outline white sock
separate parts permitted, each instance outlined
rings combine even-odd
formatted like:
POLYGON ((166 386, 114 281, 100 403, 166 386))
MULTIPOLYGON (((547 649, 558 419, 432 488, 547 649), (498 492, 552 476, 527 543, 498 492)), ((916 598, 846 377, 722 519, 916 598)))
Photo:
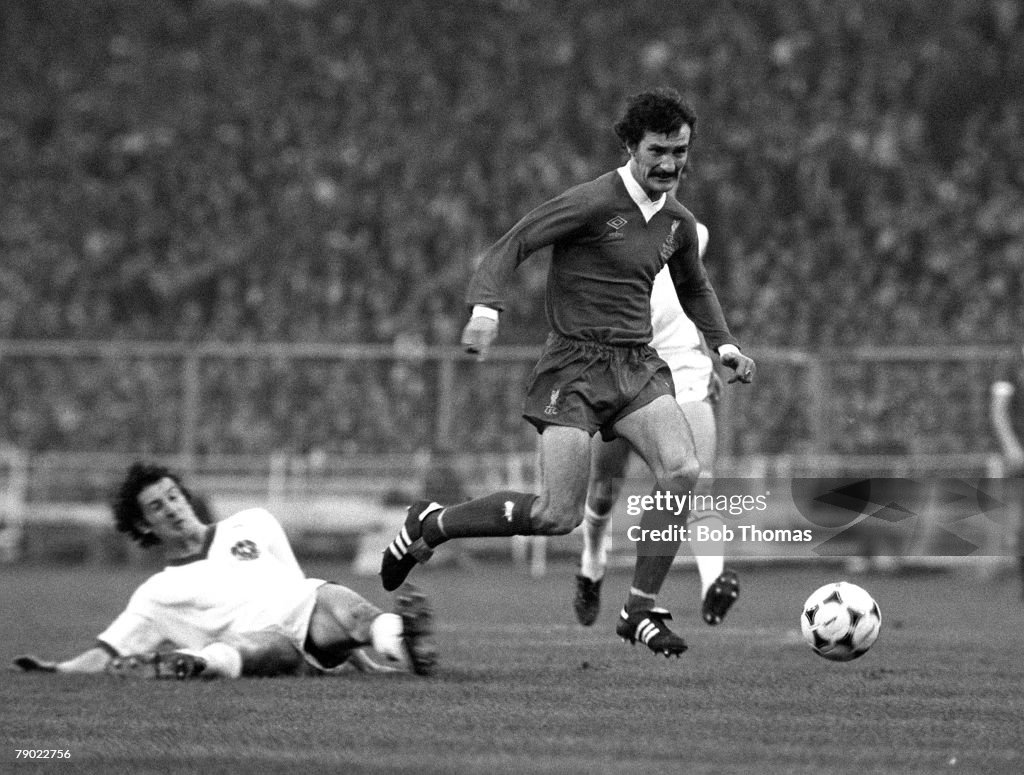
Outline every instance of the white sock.
POLYGON ((374 649, 383 655, 395 661, 405 663, 407 659, 403 643, 402 636, 404 629, 401 617, 394 613, 382 613, 373 620, 370 626, 371 644, 374 649))
POLYGON ((581 563, 580 574, 594 581, 600 580, 604 576, 611 544, 611 538, 608 532, 608 528, 610 524, 610 515, 599 516, 588 504, 585 508, 582 528, 583 538, 583 550, 581 556, 581 563))
POLYGON ((718 577, 724 570, 724 556, 720 554, 718 555, 701 555, 697 554, 695 558, 700 578, 702 593, 702 600, 718 577))
MULTIPOLYGON (((724 548, 722 544, 713 544, 709 542, 695 543, 690 544, 697 567, 701 585, 701 595, 703 599, 712 585, 724 569, 724 548)), ((712 529, 718 529, 724 526, 720 516, 714 512, 696 515, 691 519, 691 523, 698 522, 707 525, 712 529)))
POLYGON ((206 667, 201 676, 208 677, 240 678, 242 671, 242 656, 239 650, 225 643, 215 642, 195 652, 206 661, 206 667))

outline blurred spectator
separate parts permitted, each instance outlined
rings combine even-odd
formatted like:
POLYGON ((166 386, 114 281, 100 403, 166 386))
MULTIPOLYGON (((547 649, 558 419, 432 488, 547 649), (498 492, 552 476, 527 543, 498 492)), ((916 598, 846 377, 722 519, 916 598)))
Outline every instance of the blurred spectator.
MULTIPOLYGON (((598 0, 487 0, 385 4, 362 0, 274 3, 220 0, 58 3, 10 0, 0 10, 5 55, 0 63, 0 242, 0 338, 37 338, 392 343, 415 335, 426 345, 453 342, 467 266, 520 212, 617 161, 615 140, 601 130, 626 94, 663 81, 680 86, 709 120, 701 123, 688 201, 718 236, 707 262, 737 335, 751 344, 817 349, 847 346, 1000 343, 1016 340, 1024 324, 1024 16, 1015 0, 850 0, 839 6, 818 0, 728 4, 670 3, 669 27, 648 5, 598 0)), ((350 444, 387 450, 430 445, 432 384, 386 368, 303 369, 289 376, 232 363, 212 387, 218 410, 202 431, 209 451, 350 444), (358 413, 337 396, 349 388, 361 397, 358 413)), ((17 375, 4 368, 4 437, 27 448, 140 445, 124 418, 149 414, 131 401, 173 399, 179 384, 154 365, 139 372, 85 362, 33 364, 17 375)), ((917 374, 909 370, 889 377, 839 374, 832 412, 851 429, 832 440, 836 451, 864 452, 914 433, 934 450, 963 451, 985 443, 979 428, 928 427, 936 400, 979 400, 976 379, 965 371, 922 397, 917 374)), ((801 444, 804 429, 787 426, 778 410, 793 386, 781 378, 752 397, 749 411, 758 433, 747 432, 737 452, 779 450, 801 444)), ((538 343, 542 337, 541 293, 514 293, 502 343, 538 343)), ((166 417, 158 438, 174 446, 175 419, 166 417)), ((515 281, 541 285, 543 261, 515 281)), ((498 423, 486 444, 500 444, 509 430, 498 423)))

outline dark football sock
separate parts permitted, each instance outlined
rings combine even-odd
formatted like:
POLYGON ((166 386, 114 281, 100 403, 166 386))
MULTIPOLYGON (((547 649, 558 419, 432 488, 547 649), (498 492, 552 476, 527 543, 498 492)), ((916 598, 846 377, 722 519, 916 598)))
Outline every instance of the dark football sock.
POLYGON ((423 523, 423 537, 428 546, 433 547, 449 539, 475 537, 501 537, 517 535, 529 535, 533 533, 530 515, 533 502, 537 499, 537 495, 512 491, 502 491, 449 507, 428 516, 423 523))
POLYGON ((637 556, 632 588, 625 607, 628 613, 638 610, 650 610, 653 606, 656 598, 674 561, 674 555, 637 556))
POLYGON ((658 531, 660 540, 644 539, 637 541, 636 548, 637 556, 632 585, 632 591, 627 601, 626 608, 628 612, 650 609, 670 570, 681 543, 682 531, 686 527, 688 511, 677 513, 671 510, 660 510, 650 509, 642 513, 639 525, 642 537, 645 531, 658 531))

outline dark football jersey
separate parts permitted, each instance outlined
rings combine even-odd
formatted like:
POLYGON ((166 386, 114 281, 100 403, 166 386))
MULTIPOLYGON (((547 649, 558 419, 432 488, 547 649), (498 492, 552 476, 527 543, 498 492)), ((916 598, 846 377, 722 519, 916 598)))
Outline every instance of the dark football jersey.
POLYGON ((504 310, 503 290, 509 275, 533 252, 551 245, 552 254, 546 292, 546 313, 551 330, 565 337, 614 345, 648 344, 652 338, 650 297, 655 276, 667 262, 684 310, 703 332, 710 348, 736 342, 728 328, 716 295, 699 258, 695 218, 671 195, 648 223, 629 194, 617 171, 611 171, 592 181, 575 186, 531 211, 486 251, 470 283, 466 302, 504 310))

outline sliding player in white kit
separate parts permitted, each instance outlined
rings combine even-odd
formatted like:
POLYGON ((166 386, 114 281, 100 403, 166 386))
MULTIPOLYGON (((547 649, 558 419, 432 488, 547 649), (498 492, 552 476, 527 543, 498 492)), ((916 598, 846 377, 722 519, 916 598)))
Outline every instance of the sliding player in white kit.
POLYGON ((145 546, 160 546, 168 566, 148 579, 133 593, 125 610, 98 637, 98 645, 66 661, 53 662, 26 655, 14 661, 21 669, 65 673, 110 673, 160 678, 221 677, 328 672, 345 665, 364 671, 385 672, 410 669, 423 675, 432 669, 436 653, 430 639, 430 611, 422 594, 402 590, 396 599, 397 613, 386 613, 346 586, 304 576, 280 523, 264 508, 246 509, 211 525, 199 503, 170 470, 152 464, 134 464, 113 503, 117 527, 145 546), (391 662, 381 666, 360 649, 371 646, 391 662))
MULTIPOLYGON (((682 310, 667 269, 663 268, 655 278, 651 298, 653 337, 651 344, 672 371, 676 399, 683 411, 692 433, 701 470, 693 495, 710 494, 717 449, 717 429, 713 406, 722 387, 712 361, 696 327, 682 310)), ((622 437, 607 443, 595 435, 593 443, 592 466, 582 531, 584 542, 573 604, 578 621, 587 627, 596 622, 600 605, 600 591, 607 564, 610 542, 608 531, 612 509, 620 494, 632 449, 622 437)), ((724 567, 723 544, 691 543, 701 582, 703 620, 711 626, 719 623, 740 594, 737 573, 724 567)), ((690 517, 690 524, 701 521, 713 528, 723 526, 718 513, 695 510, 690 517)), ((697 222, 699 254, 703 260, 709 238, 708 228, 697 222)), ((654 608, 659 615, 668 617, 666 610, 654 608)))

